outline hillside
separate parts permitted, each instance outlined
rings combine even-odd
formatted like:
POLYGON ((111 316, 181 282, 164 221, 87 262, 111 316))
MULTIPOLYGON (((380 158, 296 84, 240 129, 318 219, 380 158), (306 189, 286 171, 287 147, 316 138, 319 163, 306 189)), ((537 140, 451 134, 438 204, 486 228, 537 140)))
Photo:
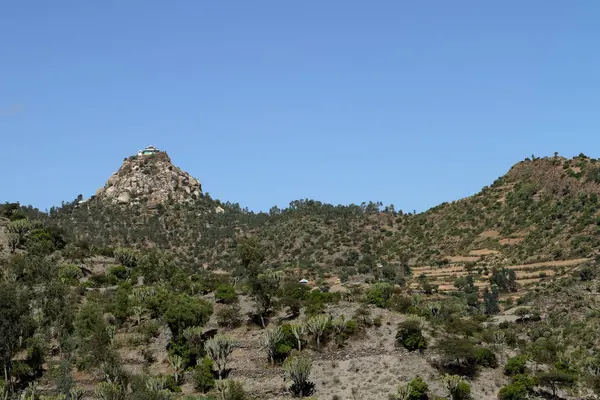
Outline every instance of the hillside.
MULTIPOLYGON (((177 254, 183 262, 215 268, 227 268, 237 236, 251 234, 261 239, 268 249, 270 258, 275 264, 300 266, 317 270, 338 271, 341 266, 365 270, 373 269, 377 263, 399 265, 409 262, 414 266, 437 265, 449 262, 470 263, 489 260, 490 265, 515 264, 593 257, 598 246, 597 232, 600 182, 600 164, 596 165, 596 160, 581 156, 571 160, 558 157, 526 160, 512 167, 508 173, 474 196, 439 206, 420 214, 403 214, 375 202, 358 206, 333 206, 310 200, 294 201, 285 209, 274 208, 268 213, 252 213, 228 203, 224 204, 201 194, 184 204, 143 202, 123 205, 107 202, 100 196, 77 208, 65 207, 52 213, 51 219, 75 237, 103 247, 122 245, 144 248, 150 246, 169 250, 177 254)), ((152 164, 151 159, 148 168, 167 170, 171 165, 152 164)), ((127 160, 120 172, 130 167, 127 160)))
POLYGON ((128 158, 91 199, 78 198, 46 213, 16 204, 0 205, 0 332, 3 348, 0 358, 9 379, 0 382, 5 398, 122 400, 161 399, 209 400, 287 399, 309 395, 322 400, 345 399, 591 399, 600 394, 600 361, 598 249, 600 163, 582 155, 571 160, 558 157, 528 159, 513 166, 507 174, 473 196, 417 214, 404 213, 376 202, 337 207, 311 200, 294 201, 286 208, 254 213, 202 193, 200 182, 173 165, 166 152, 153 151, 128 158))

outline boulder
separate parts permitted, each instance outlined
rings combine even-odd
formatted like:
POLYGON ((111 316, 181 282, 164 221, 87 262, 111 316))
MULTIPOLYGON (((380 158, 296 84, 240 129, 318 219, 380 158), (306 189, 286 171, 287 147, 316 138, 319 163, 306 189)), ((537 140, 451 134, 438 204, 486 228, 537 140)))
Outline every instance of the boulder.
POLYGON ((117 202, 124 204, 130 202, 130 193, 126 191, 122 192, 121 192, 117 198, 117 202))

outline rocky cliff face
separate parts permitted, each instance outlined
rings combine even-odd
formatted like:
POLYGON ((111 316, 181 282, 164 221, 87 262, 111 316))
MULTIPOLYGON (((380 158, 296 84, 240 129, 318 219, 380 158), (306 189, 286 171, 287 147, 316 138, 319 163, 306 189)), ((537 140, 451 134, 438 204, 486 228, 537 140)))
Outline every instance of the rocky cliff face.
POLYGON ((105 185, 96 192, 96 198, 108 200, 114 203, 127 204, 145 203, 150 206, 172 201, 176 203, 183 203, 194 199, 202 193, 201 185, 199 181, 172 164, 166 152, 159 152, 155 154, 140 156, 133 156, 125 160, 120 169, 109 178, 105 185))

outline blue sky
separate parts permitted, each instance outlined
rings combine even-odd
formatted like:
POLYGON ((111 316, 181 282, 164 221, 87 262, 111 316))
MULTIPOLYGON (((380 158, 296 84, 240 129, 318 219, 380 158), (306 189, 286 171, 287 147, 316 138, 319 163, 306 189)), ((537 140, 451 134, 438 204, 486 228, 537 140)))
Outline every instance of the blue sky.
POLYGON ((38 1, 4 2, 0 9, 0 201, 19 201, 44 209, 80 194, 91 196, 120 165, 123 159, 149 143, 168 151, 174 163, 198 178, 213 197, 236 202, 255 210, 268 210, 271 205, 285 206, 293 199, 312 198, 337 204, 372 200, 395 204, 397 209, 422 211, 439 203, 471 195, 529 155, 600 155, 600 24, 600 2, 589 0, 570 2, 553 0, 503 1, 353 1, 349 0, 261 1, 38 1))

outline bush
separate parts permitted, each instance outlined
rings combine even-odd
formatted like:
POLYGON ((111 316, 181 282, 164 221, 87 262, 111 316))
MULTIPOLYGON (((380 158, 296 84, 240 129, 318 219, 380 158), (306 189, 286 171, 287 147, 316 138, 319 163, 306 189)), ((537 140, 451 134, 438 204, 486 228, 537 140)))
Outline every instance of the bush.
POLYGON ((208 392, 215 386, 215 382, 213 374, 213 362, 210 358, 206 357, 200 361, 196 367, 193 372, 193 379, 195 387, 200 391, 204 393, 208 392))
POLYGON ((519 356, 513 357, 508 360, 504 368, 504 374, 510 376, 524 373, 526 368, 527 357, 523 355, 519 356))
POLYGON ((396 336, 396 340, 398 344, 404 346, 408 351, 422 350, 426 348, 426 340, 422 333, 422 322, 417 319, 409 319, 399 324, 398 330, 396 336))
POLYGON ((275 361, 281 362, 286 359, 286 358, 297 345, 297 341, 292 331, 291 325, 288 323, 281 325, 281 330, 283 334, 283 337, 279 343, 275 351, 274 357, 275 361))
POLYGON ((427 400, 428 398, 427 393, 429 388, 426 382, 420 377, 415 377, 417 378, 412 379, 408 385, 409 391, 409 395, 408 400, 427 400))
POLYGON ((138 255, 136 251, 132 249, 126 248, 118 248, 113 250, 113 254, 117 261, 122 265, 127 267, 132 268, 136 267, 138 259, 138 255))
POLYGON ((408 296, 397 294, 393 294, 389 301, 389 308, 395 311, 402 313, 408 313, 412 305, 412 299, 408 296))
POLYGON ((520 374, 512 376, 512 382, 513 384, 523 386, 525 389, 530 390, 534 388, 538 383, 536 377, 523 374, 520 374))
POLYGON ((477 364, 484 367, 495 368, 498 366, 496 355, 490 350, 486 348, 476 348, 476 360, 477 364))
POLYGON ((63 264, 59 269, 59 279, 64 283, 69 284, 73 284, 77 282, 83 275, 81 268, 75 265, 69 264, 63 264))
POLYGON ((501 388, 498 397, 499 400, 526 400, 528 397, 528 392, 526 388, 520 385, 516 384, 510 384, 501 388))
POLYGON ((581 281, 589 281, 593 279, 595 274, 591 267, 587 266, 585 267, 583 267, 579 272, 579 274, 581 281))
POLYGON ((247 400, 248 396, 244 390, 242 384, 236 381, 229 380, 224 383, 225 389, 223 392, 222 399, 225 400, 247 400))
POLYGON ((128 279, 130 275, 127 267, 121 265, 119 266, 115 266, 110 268, 109 271, 109 275, 115 276, 114 277, 118 280, 124 280, 128 279))
POLYGON ((217 323, 220 327, 233 328, 237 327, 242 324, 242 320, 239 306, 235 305, 229 305, 218 309, 216 313, 217 323))
POLYGON ((440 352, 444 354, 446 362, 455 364, 459 366, 465 365, 474 367, 477 363, 477 350, 471 341, 466 339, 460 339, 452 338, 441 341, 438 345, 440 352))
POLYGON ((373 285, 367 290, 366 297, 367 302, 381 308, 387 308, 389 301, 393 294, 393 285, 386 283, 380 283, 373 285))
POLYGON ((228 304, 232 304, 237 302, 238 300, 237 294, 234 287, 232 285, 224 284, 220 284, 216 289, 215 294, 215 298, 216 302, 228 304))
POLYGON ((171 297, 167 303, 167 307, 163 317, 165 321, 169 326, 174 336, 178 336, 185 328, 193 326, 203 326, 208 320, 213 311, 211 304, 204 300, 183 294, 171 297))

